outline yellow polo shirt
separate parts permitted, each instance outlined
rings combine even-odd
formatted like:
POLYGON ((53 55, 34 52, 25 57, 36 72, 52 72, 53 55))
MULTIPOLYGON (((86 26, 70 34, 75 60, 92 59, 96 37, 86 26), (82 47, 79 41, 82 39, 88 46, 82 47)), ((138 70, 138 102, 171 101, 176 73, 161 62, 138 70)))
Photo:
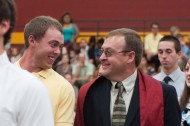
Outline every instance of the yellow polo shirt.
POLYGON ((151 33, 149 34, 145 37, 144 45, 144 49, 145 47, 146 52, 154 54, 157 54, 158 52, 158 48, 159 40, 164 36, 159 33, 155 36, 151 33))
MULTIPOLYGON (((47 70, 43 70, 37 73, 32 73, 36 76, 44 83, 48 90, 49 95, 51 100, 54 116, 55 126, 73 126, 74 122, 74 113, 75 99, 75 95, 74 90, 72 86, 69 82, 56 72, 52 69, 45 69, 47 70)), ((19 61, 15 63, 15 64, 20 67, 19 61)))

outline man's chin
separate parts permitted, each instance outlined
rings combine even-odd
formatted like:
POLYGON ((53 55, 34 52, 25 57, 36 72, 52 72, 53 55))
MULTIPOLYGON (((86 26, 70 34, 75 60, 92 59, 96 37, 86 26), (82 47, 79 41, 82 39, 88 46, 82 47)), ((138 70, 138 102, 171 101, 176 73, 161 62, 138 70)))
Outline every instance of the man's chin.
POLYGON ((98 75, 106 77, 109 75, 109 72, 102 71, 98 73, 100 74, 98 75))
POLYGON ((48 69, 52 68, 52 65, 46 65, 42 68, 44 69, 48 69))

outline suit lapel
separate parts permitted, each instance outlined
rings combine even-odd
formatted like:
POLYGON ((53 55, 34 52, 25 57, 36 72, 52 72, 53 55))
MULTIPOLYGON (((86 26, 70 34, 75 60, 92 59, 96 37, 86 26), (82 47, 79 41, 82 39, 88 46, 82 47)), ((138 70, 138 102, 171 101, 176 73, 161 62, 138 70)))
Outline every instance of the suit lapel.
POLYGON ((111 125, 110 120, 111 119, 110 112, 110 97, 111 83, 110 81, 106 79, 107 80, 100 80, 101 82, 102 83, 98 82, 96 83, 100 83, 95 86, 97 87, 95 87, 97 92, 94 94, 97 96, 95 96, 99 106, 95 106, 98 107, 100 108, 97 110, 101 110, 96 112, 99 117, 100 115, 99 119, 100 119, 99 121, 101 126, 106 126, 111 125))
POLYGON ((139 104, 140 106, 139 99, 139 88, 138 83, 139 85, 138 80, 137 78, 135 84, 135 85, 133 93, 129 107, 126 119, 125 126, 129 126, 133 125, 131 124, 135 118, 139 118, 140 117, 136 117, 138 113, 139 111, 140 113, 139 108, 139 104))

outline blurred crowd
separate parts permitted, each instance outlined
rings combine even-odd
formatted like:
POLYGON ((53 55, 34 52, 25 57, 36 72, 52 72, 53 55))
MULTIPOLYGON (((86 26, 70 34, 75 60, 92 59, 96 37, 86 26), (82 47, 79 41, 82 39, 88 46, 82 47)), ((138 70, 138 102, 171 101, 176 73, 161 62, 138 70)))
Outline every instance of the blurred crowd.
MULTIPOLYGON (((99 51, 104 41, 104 38, 99 38, 95 36, 90 36, 89 40, 85 39, 81 39, 80 42, 77 42, 77 37, 79 37, 80 33, 79 29, 77 25, 73 20, 70 13, 66 12, 60 17, 60 22, 63 26, 64 45, 61 50, 61 55, 58 57, 53 66, 53 69, 68 80, 74 87, 78 91, 82 85, 88 82, 94 78, 98 76, 98 70, 100 62, 99 59, 100 53, 99 51)), ((159 41, 163 36, 160 32, 160 27, 158 23, 152 23, 150 27, 150 33, 145 36, 143 43, 144 47, 144 51, 142 59, 140 64, 139 69, 145 73, 152 76, 160 72, 160 62, 158 58, 158 50, 157 48, 159 41)), ((182 71, 187 61, 187 59, 190 54, 190 34, 188 37, 188 41, 184 41, 184 37, 181 33, 179 26, 172 26, 169 30, 170 35, 174 36, 180 41, 182 53, 181 59, 179 61, 179 65, 182 71)), ((24 50, 19 50, 15 47, 11 47, 9 50, 9 58, 12 63, 16 62, 22 55, 24 50)))

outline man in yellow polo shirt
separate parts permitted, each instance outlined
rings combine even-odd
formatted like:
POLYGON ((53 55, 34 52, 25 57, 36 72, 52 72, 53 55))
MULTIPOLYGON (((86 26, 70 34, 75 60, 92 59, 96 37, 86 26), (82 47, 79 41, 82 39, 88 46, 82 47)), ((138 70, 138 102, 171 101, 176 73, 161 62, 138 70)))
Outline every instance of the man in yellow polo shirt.
POLYGON ((152 64, 153 66, 154 64, 155 70, 157 73, 160 65, 160 63, 158 59, 158 51, 157 49, 159 41, 163 36, 163 35, 159 33, 159 24, 155 22, 156 23, 152 23, 151 28, 151 33, 145 36, 144 45, 145 55, 146 53, 148 62, 148 63, 152 64))
POLYGON ((23 55, 20 60, 16 63, 16 65, 34 74, 35 75, 44 83, 48 90, 50 97, 53 109, 54 114, 55 126, 73 126, 74 118, 74 114, 75 96, 74 91, 70 83, 52 69, 52 65, 57 57, 60 55, 60 50, 63 44, 62 26, 61 25, 57 20, 51 17, 47 16, 40 16, 33 19, 28 23, 25 26, 24 32, 25 42, 25 51, 23 55))

